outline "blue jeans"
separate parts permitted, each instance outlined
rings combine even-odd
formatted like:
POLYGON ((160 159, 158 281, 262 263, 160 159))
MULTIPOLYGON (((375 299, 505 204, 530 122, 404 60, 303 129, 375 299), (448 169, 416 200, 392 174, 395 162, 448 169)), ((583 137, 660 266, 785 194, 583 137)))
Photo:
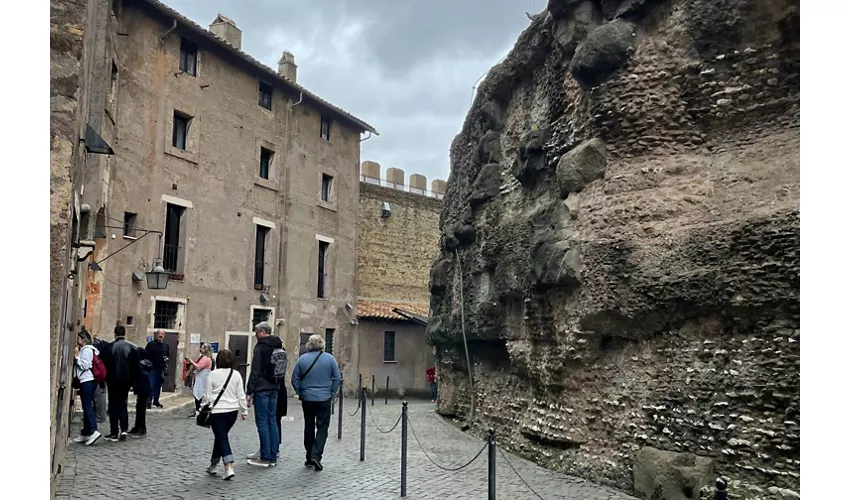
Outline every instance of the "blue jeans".
POLYGON ((81 383, 80 394, 83 413, 83 427, 81 433, 82 436, 91 436, 97 429, 97 422, 93 405, 95 393, 98 388, 98 383, 93 380, 81 383))
POLYGON ((431 397, 432 401, 437 399, 437 383, 435 382, 430 382, 431 397))
POLYGON ((154 403, 159 403, 160 396, 163 383, 163 378, 161 370, 151 370, 150 375, 151 388, 151 392, 147 399, 148 406, 154 403))
POLYGON ((253 393, 253 402, 255 410, 255 418, 259 436, 260 446, 260 459, 264 461, 276 462, 279 450, 279 439, 278 426, 276 416, 276 412, 278 392, 276 390, 253 393))
POLYGON ((229 441, 229 432, 237 420, 238 415, 238 411, 226 412, 228 413, 211 414, 209 422, 214 436, 214 443, 211 460, 211 464, 218 464, 221 460, 226 464, 234 462, 232 451, 229 441))

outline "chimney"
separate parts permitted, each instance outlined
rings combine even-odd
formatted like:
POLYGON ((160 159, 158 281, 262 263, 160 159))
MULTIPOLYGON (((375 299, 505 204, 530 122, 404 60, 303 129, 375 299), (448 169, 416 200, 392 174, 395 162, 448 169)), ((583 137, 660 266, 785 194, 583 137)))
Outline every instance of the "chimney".
POLYGON ((236 25, 234 21, 220 14, 219 13, 210 26, 209 31, 230 45, 239 50, 241 50, 241 40, 242 32, 236 25))
POLYGON ((283 51, 282 55, 278 63, 278 74, 294 82, 297 82, 297 66, 295 62, 295 57, 290 51, 283 51))

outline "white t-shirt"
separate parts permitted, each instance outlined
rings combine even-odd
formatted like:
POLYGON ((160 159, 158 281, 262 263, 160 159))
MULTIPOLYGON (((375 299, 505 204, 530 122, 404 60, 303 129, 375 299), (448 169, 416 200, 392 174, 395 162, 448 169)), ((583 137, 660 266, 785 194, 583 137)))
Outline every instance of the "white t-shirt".
MULTIPOLYGON (((227 387, 216 405, 212 408, 211 413, 216 414, 240 410, 244 414, 248 413, 246 398, 242 376, 238 371, 234 370, 227 387)), ((211 371, 207 379, 205 392, 202 401, 202 405, 208 404, 212 405, 224 385, 231 370, 230 368, 221 368, 211 371)))

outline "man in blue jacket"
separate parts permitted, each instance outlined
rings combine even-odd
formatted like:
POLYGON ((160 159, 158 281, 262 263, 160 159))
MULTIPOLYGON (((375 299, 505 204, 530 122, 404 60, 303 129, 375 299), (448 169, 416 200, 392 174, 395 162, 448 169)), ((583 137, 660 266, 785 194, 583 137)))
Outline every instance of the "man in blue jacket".
POLYGON ((304 445, 306 452, 305 466, 313 466, 316 471, 324 470, 321 462, 330 424, 332 397, 340 388, 341 376, 338 364, 332 354, 324 353, 325 341, 321 336, 315 334, 310 336, 306 345, 307 352, 301 355, 293 369, 292 380, 292 387, 301 400, 305 422, 304 445))

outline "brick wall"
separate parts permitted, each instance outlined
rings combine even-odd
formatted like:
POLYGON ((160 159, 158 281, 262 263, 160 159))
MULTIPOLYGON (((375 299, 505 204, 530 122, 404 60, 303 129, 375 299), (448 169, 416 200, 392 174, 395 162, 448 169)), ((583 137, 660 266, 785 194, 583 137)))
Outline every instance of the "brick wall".
POLYGON ((427 303, 429 298, 428 286, 430 267, 439 250, 439 218, 441 206, 441 200, 360 182, 360 196, 358 224, 358 297, 362 299, 380 299, 427 303), (391 215, 387 218, 381 217, 383 201, 390 203, 391 215))

